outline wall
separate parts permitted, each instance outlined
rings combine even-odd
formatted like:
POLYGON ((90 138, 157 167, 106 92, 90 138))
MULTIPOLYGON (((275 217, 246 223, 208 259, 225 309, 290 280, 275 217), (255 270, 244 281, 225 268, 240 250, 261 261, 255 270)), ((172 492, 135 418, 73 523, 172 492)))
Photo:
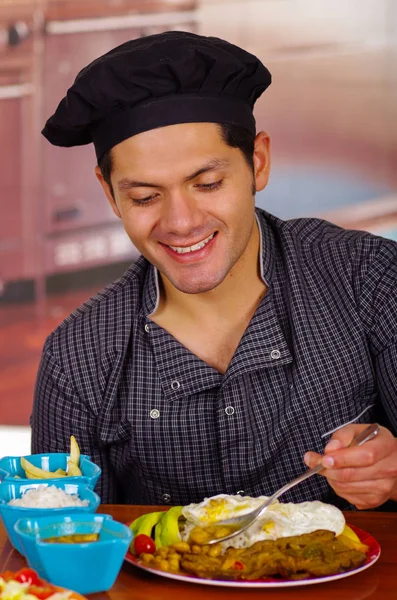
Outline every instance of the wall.
MULTIPOLYGON (((255 0, 235 1, 207 0, 199 3, 198 10, 186 22, 179 16, 165 27, 191 27, 204 34, 224 37, 259 55, 273 73, 273 84, 258 102, 256 112, 258 127, 268 130, 273 140, 273 167, 269 187, 257 196, 257 204, 284 218, 311 215, 324 216, 344 226, 364 228, 397 239, 397 3, 392 0, 255 0)), ((0 199, 0 214, 6 215, 12 225, 3 225, 0 249, 0 347, 0 425, 28 425, 35 375, 44 338, 77 305, 119 274, 136 254, 119 225, 110 214, 92 173, 93 163, 92 150, 70 151, 52 149, 40 137, 39 130, 75 69, 131 33, 127 29, 117 35, 107 33, 71 36, 60 35, 42 40, 30 37, 35 59, 44 66, 44 71, 23 59, 19 49, 12 54, 12 62, 37 85, 44 81, 56 81, 56 93, 49 98, 39 86, 38 101, 30 105, 30 89, 23 88, 26 96, 7 100, 8 116, 0 130, 2 141, 2 165, 5 171, 0 199), (77 223, 80 208, 93 221, 77 223), (49 215, 58 219, 53 230, 49 230, 49 215), (81 52, 74 41, 84 39, 81 52), (92 260, 81 269, 82 257, 92 260)), ((4 52, 0 56, 0 85, 7 73, 4 52)), ((8 81, 7 86, 21 83, 21 79, 8 81)), ((36 14, 37 32, 41 26, 36 14)))

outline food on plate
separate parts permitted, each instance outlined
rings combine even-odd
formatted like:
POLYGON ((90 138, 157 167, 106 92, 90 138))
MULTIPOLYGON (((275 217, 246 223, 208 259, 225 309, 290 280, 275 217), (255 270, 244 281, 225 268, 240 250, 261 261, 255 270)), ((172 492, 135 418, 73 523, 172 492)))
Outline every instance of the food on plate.
POLYGON ((168 511, 159 511, 143 515, 135 520, 130 526, 130 528, 134 534, 134 538, 131 544, 131 552, 140 554, 136 550, 134 540, 141 535, 151 536, 154 530, 154 537, 155 547, 158 548, 162 546, 166 546, 181 540, 181 536, 180 532, 179 523, 182 516, 182 506, 171 507, 168 511))
POLYGON ((29 489, 19 498, 11 499, 7 505, 34 508, 52 508, 75 507, 79 507, 88 506, 90 502, 86 499, 82 501, 77 494, 67 494, 64 490, 53 485, 38 485, 38 487, 29 489))
POLYGON ((23 568, 16 572, 7 571, 0 575, 0 600, 66 600, 72 597, 72 592, 68 591, 61 591, 55 586, 41 579, 33 569, 27 568, 23 568))
POLYGON ((226 541, 207 546, 208 532, 218 531, 220 538, 230 533, 230 528, 217 524, 222 520, 249 512, 257 507, 266 497, 255 498, 221 494, 184 507, 173 507, 166 512, 149 513, 138 518, 130 526, 136 537, 143 534, 154 542, 150 550, 142 550, 139 544, 131 543, 131 550, 145 565, 162 570, 179 573, 191 573, 200 577, 213 578, 250 579, 266 577, 287 577, 292 579, 312 577, 327 574, 334 574, 355 568, 365 562, 367 548, 347 525, 342 512, 335 507, 318 501, 295 504, 274 501, 263 515, 245 531, 226 541))
POLYGON ((179 573, 188 573, 201 578, 217 579, 254 580, 280 577, 293 580, 331 575, 347 571, 362 565, 366 559, 366 554, 359 550, 351 548, 335 536, 334 531, 318 530, 312 533, 256 542, 252 546, 245 548, 229 548, 224 552, 219 544, 201 546, 184 542, 161 548, 154 554, 143 553, 140 558, 145 565, 168 572, 179 573))
MULTIPOLYGON (((220 521, 238 515, 243 515, 259 506, 265 497, 254 498, 246 496, 220 494, 197 504, 190 504, 184 507, 173 507, 167 511, 151 513, 142 516, 135 520, 130 526, 135 536, 141 533, 152 536, 156 543, 156 548, 169 545, 179 541, 193 541, 197 543, 206 543, 199 539, 201 533, 211 527, 224 527, 216 524, 220 521)), ((275 501, 266 511, 263 516, 244 532, 227 541, 222 543, 225 550, 228 546, 246 547, 258 541, 308 533, 320 529, 327 529, 332 531, 337 535, 342 534, 345 524, 345 519, 342 512, 334 506, 317 501, 296 504, 292 503, 282 503, 275 501)), ((221 533, 229 533, 228 527, 221 533)))
POLYGON ((72 534, 43 538, 42 537, 40 541, 48 543, 88 543, 95 542, 99 540, 99 533, 88 533, 86 534, 72 534))
POLYGON ((22 469, 24 470, 27 478, 32 479, 47 479, 72 476, 81 476, 82 473, 79 467, 80 455, 80 449, 74 436, 72 435, 70 439, 70 456, 67 462, 67 472, 60 468, 52 472, 38 467, 34 465, 23 456, 20 460, 22 469))
MULTIPOLYGON (((345 519, 342 512, 334 506, 317 501, 298 503, 282 503, 276 500, 268 508, 262 516, 258 519, 244 532, 222 543, 225 549, 230 546, 239 548, 247 547, 257 541, 274 540, 283 537, 310 533, 319 529, 326 529, 332 531, 337 535, 341 534, 345 525, 345 519)), ((191 539, 197 543, 204 543, 208 541, 203 534, 212 527, 221 527, 218 531, 220 537, 229 533, 228 528, 223 532, 223 526, 217 526, 218 522, 232 517, 246 514, 257 508, 267 498, 263 496, 258 498, 254 498, 246 496, 231 496, 220 494, 197 504, 191 504, 183 508, 183 514, 186 518, 186 523, 182 533, 182 540, 186 541, 191 539)))
POLYGON ((160 542, 161 546, 167 546, 180 541, 181 537, 179 526, 179 520, 182 515, 182 510, 183 510, 181 506, 176 506, 169 509, 162 517, 160 523, 160 542))
POLYGON ((144 534, 150 536, 154 527, 156 526, 161 518, 165 513, 165 511, 159 511, 145 514, 135 520, 130 526, 130 528, 135 536, 140 534, 144 534))

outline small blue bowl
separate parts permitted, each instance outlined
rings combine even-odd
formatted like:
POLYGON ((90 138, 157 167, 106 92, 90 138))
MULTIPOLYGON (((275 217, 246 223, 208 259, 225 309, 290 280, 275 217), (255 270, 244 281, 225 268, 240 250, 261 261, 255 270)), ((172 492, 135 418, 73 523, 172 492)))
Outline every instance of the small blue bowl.
POLYGON ((39 576, 58 586, 74 590, 82 594, 88 594, 106 591, 112 587, 122 566, 123 561, 132 539, 132 532, 126 525, 113 520, 111 516, 102 514, 75 514, 61 517, 53 515, 46 517, 20 519, 14 526, 15 532, 19 539, 29 566, 37 571, 39 576), (50 543, 43 541, 47 538, 75 534, 86 534, 88 533, 99 533, 99 540, 95 542, 73 543, 50 543))
POLYGON ((19 552, 23 553, 20 541, 14 529, 14 525, 20 518, 30 518, 43 517, 50 514, 59 516, 78 513, 94 513, 100 504, 100 497, 88 487, 86 482, 72 482, 70 477, 69 481, 61 480, 46 480, 45 482, 38 480, 29 480, 29 483, 16 481, 5 481, 0 484, 0 516, 12 544, 19 552), (30 489, 36 488, 40 485, 48 486, 53 485, 64 490, 67 494, 77 494, 81 500, 88 500, 88 506, 83 506, 56 508, 36 508, 16 506, 7 504, 10 500, 22 497, 23 494, 30 489))
MULTIPOLYGON (((48 471, 55 471, 59 469, 67 470, 67 461, 71 455, 67 453, 49 453, 45 454, 41 454, 25 455, 24 457, 35 466, 48 471)), ((20 464, 21 456, 7 456, 0 459, 0 480, 8 480, 30 482, 33 480, 27 478, 20 464)), ((79 466, 83 476, 72 477, 74 481, 81 481, 85 480, 91 489, 94 489, 101 473, 100 467, 91 461, 89 456, 85 455, 80 456, 79 466)), ((50 481, 63 481, 63 477, 53 478, 50 481)), ((48 479, 43 479, 43 481, 48 481, 48 479)))

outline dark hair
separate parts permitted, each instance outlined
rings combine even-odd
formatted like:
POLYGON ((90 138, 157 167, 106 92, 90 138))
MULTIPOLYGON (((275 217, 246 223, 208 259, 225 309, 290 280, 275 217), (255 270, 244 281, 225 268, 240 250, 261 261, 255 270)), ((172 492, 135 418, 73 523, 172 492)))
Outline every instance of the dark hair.
MULTIPOLYGON (((239 149, 242 153, 245 159, 254 174, 254 160, 253 160, 255 136, 243 127, 231 124, 219 124, 221 135, 223 140, 228 146, 239 149)), ((113 196, 114 194, 111 182, 111 174, 113 165, 111 151, 110 150, 104 154, 99 162, 99 166, 104 180, 108 185, 113 196)))
POLYGON ((231 124, 220 124, 219 127, 220 128, 223 141, 230 147, 237 148, 242 152, 245 159, 254 174, 254 161, 253 157, 254 153, 255 137, 254 135, 243 127, 231 124))

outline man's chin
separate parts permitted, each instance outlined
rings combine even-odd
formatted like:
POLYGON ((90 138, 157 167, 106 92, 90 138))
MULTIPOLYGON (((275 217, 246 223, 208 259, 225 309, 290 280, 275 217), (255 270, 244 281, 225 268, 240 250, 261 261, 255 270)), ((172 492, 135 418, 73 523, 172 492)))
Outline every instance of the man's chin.
POLYGON ((174 287, 180 292, 191 295, 200 294, 210 292, 216 288, 217 288, 220 282, 210 284, 206 283, 207 284, 201 283, 188 283, 190 284, 183 283, 179 283, 171 282, 174 287))
POLYGON ((219 273, 216 277, 212 278, 183 279, 173 278, 172 279, 168 277, 167 278, 170 284, 180 292, 186 294, 192 295, 205 293, 210 292, 218 287, 222 282, 224 278, 219 276, 219 273))

